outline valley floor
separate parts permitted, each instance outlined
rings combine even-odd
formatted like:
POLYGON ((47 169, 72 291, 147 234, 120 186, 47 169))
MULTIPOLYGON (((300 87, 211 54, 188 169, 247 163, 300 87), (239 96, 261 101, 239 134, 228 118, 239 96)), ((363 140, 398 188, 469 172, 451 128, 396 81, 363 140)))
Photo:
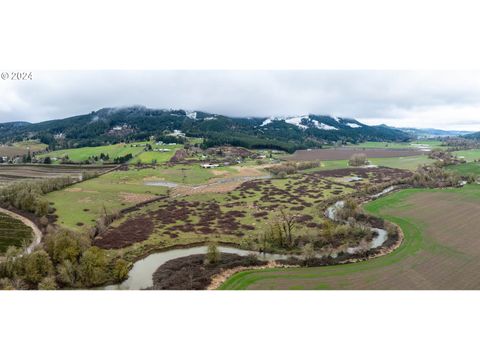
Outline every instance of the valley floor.
POLYGON ((477 237, 480 232, 480 224, 477 220, 480 215, 480 185, 469 185, 460 189, 412 190, 403 190, 365 205, 366 210, 400 225, 405 237, 403 244, 395 251, 385 256, 364 262, 328 267, 282 269, 272 269, 242 272, 235 275, 222 285, 220 289, 412 289, 480 289, 480 242, 477 237))

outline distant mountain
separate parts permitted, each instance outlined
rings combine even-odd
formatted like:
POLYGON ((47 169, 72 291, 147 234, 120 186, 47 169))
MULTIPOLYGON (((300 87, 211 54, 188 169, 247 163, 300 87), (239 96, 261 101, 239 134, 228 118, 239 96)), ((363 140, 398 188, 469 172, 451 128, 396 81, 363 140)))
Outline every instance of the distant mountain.
POLYGON ((467 135, 472 133, 471 131, 449 130, 445 130, 430 128, 394 128, 402 131, 412 135, 413 136, 421 138, 441 137, 456 136, 462 136, 467 135))
POLYGON ((143 140, 153 136, 157 138, 164 138, 174 130, 179 130, 188 136, 205 138, 204 146, 212 146, 224 144, 254 148, 264 147, 282 149, 287 151, 320 146, 324 144, 338 141, 358 143, 364 141, 407 141, 411 136, 403 131, 385 126, 368 126, 354 119, 310 114, 291 117, 232 117, 198 111, 151 109, 141 106, 120 108, 106 108, 83 115, 31 124, 25 123, 18 125, 1 124, 0 141, 21 140, 25 138, 37 138, 51 147, 70 147, 93 146, 128 140, 143 140))

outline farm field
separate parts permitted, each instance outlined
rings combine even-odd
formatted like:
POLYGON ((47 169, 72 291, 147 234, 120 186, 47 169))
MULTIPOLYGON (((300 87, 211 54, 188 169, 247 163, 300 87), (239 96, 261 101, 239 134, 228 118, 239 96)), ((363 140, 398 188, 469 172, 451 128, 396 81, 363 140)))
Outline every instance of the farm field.
POLYGON ((307 161, 318 160, 322 161, 333 160, 349 160, 354 154, 363 153, 369 158, 389 158, 413 156, 420 156, 425 154, 426 152, 415 149, 391 149, 387 148, 383 149, 379 148, 372 148, 344 147, 342 148, 319 149, 305 150, 297 150, 293 155, 289 157, 289 160, 298 161, 307 161))
POLYGON ((324 219, 323 212, 318 208, 319 204, 330 197, 352 193, 360 183, 377 183, 410 175, 410 173, 393 169, 379 168, 375 169, 346 169, 295 175, 282 179, 272 179, 248 181, 228 193, 198 194, 182 197, 166 198, 152 203, 128 214, 123 218, 115 222, 109 230, 96 240, 96 245, 108 249, 114 249, 125 256, 137 256, 150 248, 160 248, 173 245, 195 243, 214 240, 242 245, 258 240, 264 233, 266 229, 265 225, 272 221, 275 216, 279 216, 279 208, 299 214, 299 235, 307 235, 316 228, 324 219), (363 180, 357 184, 345 179, 353 175, 360 175, 363 180))
POLYGON ((22 141, 13 143, 12 145, 17 148, 28 149, 32 152, 37 152, 46 150, 48 146, 47 144, 44 144, 39 141, 33 140, 25 140, 27 141, 22 141))
POLYGON ((463 157, 467 162, 472 162, 475 160, 479 160, 480 158, 480 149, 470 149, 472 150, 467 150, 455 151, 451 153, 459 157, 463 157))
POLYGON ((27 154, 30 149, 31 154, 35 152, 44 151, 48 146, 37 141, 24 141, 22 142, 17 142, 10 145, 0 145, 0 156, 5 156, 9 157, 22 156, 27 154))
MULTIPOLYGON (((426 155, 421 155, 419 156, 398 157, 388 158, 370 158, 368 159, 372 165, 382 166, 413 171, 420 165, 433 163, 435 160, 430 158, 426 155)), ((313 172, 321 170, 328 170, 345 168, 349 168, 348 160, 327 160, 321 162, 320 166, 310 169, 303 171, 306 172, 313 172)))
POLYGON ((480 163, 476 162, 469 162, 463 164, 453 165, 446 167, 446 170, 454 172, 462 176, 472 175, 476 176, 480 175, 480 163))
POLYGON ((91 179, 56 192, 49 193, 45 197, 57 211, 55 213, 58 217, 57 223, 72 229, 87 229, 94 224, 96 220, 106 213, 109 214, 116 212, 122 209, 153 198, 165 194, 167 189, 165 187, 147 186, 143 184, 142 177, 134 170, 130 171, 114 171, 96 178, 91 179))
POLYGON ((71 177, 77 179, 81 177, 83 173, 93 173, 106 171, 112 168, 112 166, 88 166, 66 165, 0 165, 0 187, 7 185, 13 182, 29 180, 64 177, 71 177))
POLYGON ((25 225, 19 220, 15 219, 4 213, 0 212, 0 255, 6 251, 9 246, 21 246, 25 243, 28 243, 32 240, 33 236, 31 228, 25 225))
POLYGON ((401 142, 397 143, 393 142, 373 142, 373 141, 356 144, 347 145, 347 147, 364 148, 392 148, 396 149, 407 148, 417 148, 422 145, 425 145, 431 148, 440 147, 442 144, 442 142, 437 140, 417 140, 419 141, 407 142, 401 142))
POLYGON ((118 144, 94 147, 88 147, 69 149, 63 149, 39 155, 38 158, 43 158, 47 157, 59 159, 68 156, 69 159, 74 162, 82 162, 87 160, 93 156, 98 156, 102 153, 106 155, 108 154, 111 160, 117 157, 124 156, 131 153, 134 157, 144 151, 144 146, 133 146, 136 145, 146 144, 148 142, 141 142, 139 143, 126 144, 122 143, 118 144))
POLYGON ((415 171, 419 165, 430 164, 436 161, 430 158, 426 155, 421 155, 419 156, 398 157, 388 158, 373 158, 368 160, 374 165, 389 167, 408 170, 415 171))
POLYGON ((365 206, 367 211, 385 218, 400 225, 405 235, 405 240, 399 248, 390 254, 364 262, 327 267, 249 271, 237 274, 230 278, 221 288, 226 289, 480 289, 480 244, 477 240, 480 229, 480 224, 477 220, 480 213, 480 185, 468 185, 459 189, 442 189, 428 190, 412 189, 400 191, 372 202, 365 206))

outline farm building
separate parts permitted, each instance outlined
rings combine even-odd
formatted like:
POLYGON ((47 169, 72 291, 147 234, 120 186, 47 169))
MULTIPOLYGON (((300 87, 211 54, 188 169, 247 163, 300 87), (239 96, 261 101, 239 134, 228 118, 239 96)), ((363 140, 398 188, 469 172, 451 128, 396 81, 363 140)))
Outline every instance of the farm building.
POLYGON ((208 164, 201 164, 201 167, 204 168, 216 168, 220 166, 217 164, 210 164, 206 163, 208 164))

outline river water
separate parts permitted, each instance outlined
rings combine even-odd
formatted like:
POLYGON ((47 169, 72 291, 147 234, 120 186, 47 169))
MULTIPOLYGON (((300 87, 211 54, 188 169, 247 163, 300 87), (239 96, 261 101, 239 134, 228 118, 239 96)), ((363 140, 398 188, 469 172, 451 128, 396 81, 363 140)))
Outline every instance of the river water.
MULTIPOLYGON (((181 249, 174 249, 152 254, 136 262, 130 271, 127 279, 120 284, 110 285, 103 288, 105 290, 139 290, 144 289, 153 285, 153 281, 152 277, 154 272, 163 264, 170 260, 191 255, 202 254, 207 254, 207 246, 198 246, 194 247, 181 249)), ((267 254, 225 246, 218 246, 218 251, 225 253, 238 254, 236 255, 245 256, 254 253, 259 259, 268 260, 275 260, 286 259, 288 255, 272 254, 267 254)))

